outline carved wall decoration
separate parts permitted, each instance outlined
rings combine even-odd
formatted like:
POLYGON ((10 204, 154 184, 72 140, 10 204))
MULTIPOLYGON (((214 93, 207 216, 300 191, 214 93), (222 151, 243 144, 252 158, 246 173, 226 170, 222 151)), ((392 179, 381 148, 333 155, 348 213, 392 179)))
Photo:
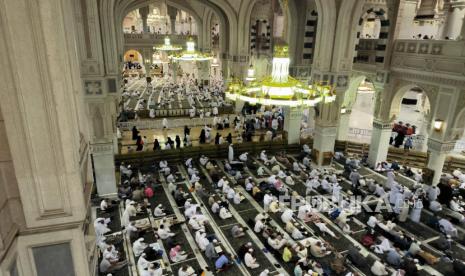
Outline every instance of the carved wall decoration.
POLYGON ((84 83, 85 90, 85 94, 88 95, 102 95, 103 93, 102 82, 99 80, 86 80, 84 83))

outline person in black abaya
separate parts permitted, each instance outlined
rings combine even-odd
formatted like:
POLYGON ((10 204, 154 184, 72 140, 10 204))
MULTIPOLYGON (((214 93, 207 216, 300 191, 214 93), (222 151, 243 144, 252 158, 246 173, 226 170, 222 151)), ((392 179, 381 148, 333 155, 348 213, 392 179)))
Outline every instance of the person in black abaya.
POLYGON ((205 144, 206 140, 205 129, 202 129, 199 137, 199 143, 201 144, 205 144))
POLYGON ((132 140, 137 140, 140 132, 138 130, 135 125, 132 129, 132 140))
POLYGON ((143 149, 143 141, 141 136, 139 134, 136 139, 136 144, 137 146, 136 151, 142 151, 143 149))

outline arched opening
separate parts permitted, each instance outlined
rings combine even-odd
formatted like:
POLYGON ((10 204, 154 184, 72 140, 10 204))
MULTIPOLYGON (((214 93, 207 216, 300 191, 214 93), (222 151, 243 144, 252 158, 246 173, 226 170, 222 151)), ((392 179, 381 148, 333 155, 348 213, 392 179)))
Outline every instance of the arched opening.
POLYGON ((369 13, 364 20, 362 25, 361 38, 370 39, 378 39, 379 37, 380 32, 381 28, 381 22, 380 18, 375 15, 374 13, 369 13))
POLYGON ((428 96, 424 89, 414 84, 411 84, 400 88, 392 99, 391 103, 390 116, 394 122, 390 143, 393 146, 398 148, 405 147, 420 151, 426 151, 426 145, 431 122, 431 115, 430 117, 431 105, 428 96))
POLYGON ((358 27, 357 36, 358 41, 355 46, 356 54, 354 57, 354 62, 359 63, 384 63, 385 52, 389 33, 390 22, 387 14, 385 10, 381 8, 370 8, 360 18, 358 27))
POLYGON ((132 75, 136 74, 139 75, 145 72, 144 60, 142 55, 139 51, 132 49, 130 49, 124 53, 123 60, 124 64, 123 67, 123 74, 128 74, 132 75))
POLYGON ((345 94, 341 110, 341 120, 345 118, 349 122, 342 122, 347 123, 348 127, 343 131, 347 131, 347 140, 356 142, 369 143, 371 138, 375 100, 375 89, 371 80, 364 76, 354 77, 350 84, 349 88, 345 94))
POLYGON ((124 17, 122 25, 124 33, 130 33, 134 34, 141 33, 150 33, 163 35, 170 34, 191 35, 195 35, 198 33, 198 29, 196 21, 188 12, 181 10, 177 10, 175 17, 170 15, 168 11, 168 6, 164 3, 155 3, 153 4, 149 4, 146 8, 136 9, 131 11, 124 17), (146 25, 146 29, 144 32, 144 25, 146 25))

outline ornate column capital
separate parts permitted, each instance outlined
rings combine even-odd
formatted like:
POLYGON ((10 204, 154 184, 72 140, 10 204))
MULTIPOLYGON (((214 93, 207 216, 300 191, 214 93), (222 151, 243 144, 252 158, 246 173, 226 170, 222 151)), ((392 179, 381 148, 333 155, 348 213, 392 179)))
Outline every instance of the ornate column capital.
POLYGON ((388 129, 391 130, 392 128, 392 123, 390 121, 386 121, 374 118, 373 121, 373 128, 380 129, 380 130, 384 130, 388 129))
POLYGON ((454 149, 455 145, 456 142, 454 141, 446 142, 437 140, 430 138, 427 140, 428 151, 433 151, 438 153, 442 153, 446 154, 451 152, 454 149))

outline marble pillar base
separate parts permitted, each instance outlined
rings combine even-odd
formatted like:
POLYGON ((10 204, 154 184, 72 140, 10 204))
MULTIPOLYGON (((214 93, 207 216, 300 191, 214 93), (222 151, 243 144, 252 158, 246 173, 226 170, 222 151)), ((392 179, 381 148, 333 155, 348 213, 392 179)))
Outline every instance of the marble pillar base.
POLYGON ((337 126, 320 126, 317 124, 315 128, 314 134, 314 138, 312 154, 312 158, 315 163, 320 166, 330 165, 334 151, 335 144, 336 138, 337 126))
POLYGON ((435 185, 439 183, 442 172, 447 155, 453 150, 455 146, 455 142, 444 142, 429 138, 428 141, 428 159, 427 168, 434 172, 431 184, 435 185))
POLYGON ((92 151, 94 169, 95 179, 97 190, 99 196, 107 196, 105 197, 113 196, 117 194, 115 170, 114 156, 113 141, 108 143, 103 143, 95 144, 91 145, 92 151))
POLYGON ((338 126, 336 139, 340 141, 346 141, 347 139, 349 128, 350 112, 348 111, 345 112, 347 113, 341 114, 339 122, 339 126, 338 126))
POLYGON ((374 167, 380 162, 386 161, 388 153, 389 145, 389 141, 392 131, 392 127, 391 123, 374 120, 369 152, 368 159, 369 164, 374 167))
POLYGON ((284 110, 284 129, 287 133, 287 136, 288 144, 300 144, 300 130, 302 115, 302 108, 300 107, 285 107, 284 110))

